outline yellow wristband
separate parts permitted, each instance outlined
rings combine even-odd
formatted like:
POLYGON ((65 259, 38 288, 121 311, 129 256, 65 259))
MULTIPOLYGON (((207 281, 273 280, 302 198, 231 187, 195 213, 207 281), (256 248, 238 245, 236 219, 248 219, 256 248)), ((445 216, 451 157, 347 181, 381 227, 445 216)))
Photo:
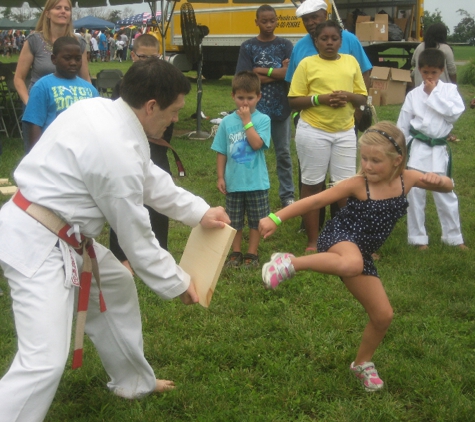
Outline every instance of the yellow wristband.
POLYGON ((267 216, 278 226, 280 226, 282 223, 281 219, 273 213, 271 213, 267 216))
POLYGON ((272 68, 273 67, 269 68, 267 75, 269 77, 270 77, 274 69, 272 68))
POLYGON ((244 130, 246 130, 254 126, 252 122, 250 122, 244 126, 244 130))

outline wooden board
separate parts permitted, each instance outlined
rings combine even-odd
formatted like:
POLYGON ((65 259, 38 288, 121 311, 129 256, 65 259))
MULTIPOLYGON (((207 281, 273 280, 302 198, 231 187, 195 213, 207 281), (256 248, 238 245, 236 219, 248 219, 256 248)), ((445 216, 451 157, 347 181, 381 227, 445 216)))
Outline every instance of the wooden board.
POLYGON ((18 188, 15 186, 9 186, 5 187, 0 187, 0 193, 3 195, 12 195, 16 192, 18 188))
POLYGON ((0 178, 0 185, 10 184, 9 183, 9 179, 7 178, 0 178))
POLYGON ((187 243, 183 255, 180 262, 180 266, 190 275, 199 297, 199 303, 204 307, 208 307, 215 289, 216 284, 235 235, 237 230, 227 225, 222 229, 204 229, 200 224, 192 230, 187 243))

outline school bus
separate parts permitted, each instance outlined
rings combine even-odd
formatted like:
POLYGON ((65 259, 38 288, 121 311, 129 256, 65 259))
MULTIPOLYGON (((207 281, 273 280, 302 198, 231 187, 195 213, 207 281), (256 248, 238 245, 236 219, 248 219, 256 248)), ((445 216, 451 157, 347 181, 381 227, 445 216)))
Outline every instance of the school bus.
MULTIPOLYGON (((202 39, 203 69, 203 76, 208 79, 218 79, 222 76, 234 74, 240 47, 244 41, 257 35, 258 29, 255 23, 255 14, 258 7, 263 4, 270 4, 276 9, 278 24, 274 34, 288 39, 295 43, 307 34, 301 19, 295 16, 295 10, 302 2, 294 0, 189 0, 193 7, 197 26, 206 26, 210 32, 202 39)), ((406 60, 403 67, 408 69, 413 50, 421 40, 422 34, 423 0, 335 0, 336 10, 332 8, 332 0, 326 0, 330 20, 340 17, 346 29, 354 33, 354 11, 372 16, 383 10, 391 18, 405 19, 405 40, 399 42, 361 43, 373 65, 395 58, 406 60), (385 50, 394 49, 391 53, 385 55, 385 50)), ((170 24, 166 36, 166 55, 170 57, 170 61, 182 70, 187 71, 196 68, 196 64, 189 63, 184 52, 180 21, 180 1, 174 3, 174 12, 169 15, 170 24)))

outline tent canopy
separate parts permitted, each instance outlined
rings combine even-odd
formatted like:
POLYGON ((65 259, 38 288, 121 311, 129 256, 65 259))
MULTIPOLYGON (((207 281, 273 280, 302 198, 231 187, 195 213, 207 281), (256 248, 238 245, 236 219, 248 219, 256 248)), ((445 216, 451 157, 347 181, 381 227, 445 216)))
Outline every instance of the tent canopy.
POLYGON ((35 29, 38 22, 39 18, 35 18, 33 19, 19 23, 19 29, 27 30, 28 29, 35 29))
POLYGON ((112 29, 115 27, 115 23, 91 16, 87 16, 77 20, 73 22, 74 29, 78 29, 82 27, 86 29, 100 29, 98 30, 112 29))
POLYGON ((23 26, 22 27, 22 23, 11 21, 9 19, 3 18, 1 19, 0 20, 0 29, 28 29, 23 26))

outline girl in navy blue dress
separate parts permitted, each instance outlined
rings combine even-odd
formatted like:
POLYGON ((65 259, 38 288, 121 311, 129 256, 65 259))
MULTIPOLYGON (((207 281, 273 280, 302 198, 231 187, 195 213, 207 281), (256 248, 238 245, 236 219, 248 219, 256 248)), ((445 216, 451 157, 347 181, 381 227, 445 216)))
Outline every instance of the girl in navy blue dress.
POLYGON ((405 215, 408 204, 405 196, 413 186, 440 192, 450 192, 453 188, 452 180, 447 177, 405 169, 407 156, 404 134, 391 122, 380 122, 366 131, 359 140, 361 162, 358 174, 338 183, 332 188, 301 200, 260 221, 259 230, 265 239, 272 234, 281 222, 336 202, 344 198, 348 198, 347 204, 325 227, 318 239, 317 248, 319 253, 300 257, 287 253, 273 253, 271 260, 262 267, 262 277, 267 288, 274 289, 282 282, 294 276, 296 272, 308 270, 339 276, 353 296, 362 304, 369 316, 355 360, 351 364, 350 369, 361 381, 366 391, 376 391, 382 389, 384 384, 371 360, 376 349, 384 337, 393 317, 393 311, 376 269, 371 255, 379 249, 391 232, 398 219, 405 215))

